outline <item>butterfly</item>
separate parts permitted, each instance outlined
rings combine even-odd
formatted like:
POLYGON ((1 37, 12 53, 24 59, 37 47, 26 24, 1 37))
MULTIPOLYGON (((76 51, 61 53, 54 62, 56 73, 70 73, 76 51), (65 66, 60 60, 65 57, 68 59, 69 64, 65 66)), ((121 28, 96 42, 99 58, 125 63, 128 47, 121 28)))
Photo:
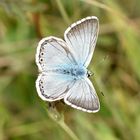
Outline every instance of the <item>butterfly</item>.
POLYGON ((89 113, 94 112, 98 112, 100 108, 100 103, 94 87, 88 77, 92 74, 90 72, 87 68, 92 58, 96 43, 98 35, 99 27, 99 21, 97 17, 93 16, 89 16, 78 21, 74 23, 65 30, 64 36, 64 40, 53 36, 50 36, 42 39, 38 44, 36 54, 36 63, 38 67, 40 73, 36 81, 36 87, 38 95, 41 99, 46 101, 51 102, 63 99, 66 104, 72 107, 89 113))

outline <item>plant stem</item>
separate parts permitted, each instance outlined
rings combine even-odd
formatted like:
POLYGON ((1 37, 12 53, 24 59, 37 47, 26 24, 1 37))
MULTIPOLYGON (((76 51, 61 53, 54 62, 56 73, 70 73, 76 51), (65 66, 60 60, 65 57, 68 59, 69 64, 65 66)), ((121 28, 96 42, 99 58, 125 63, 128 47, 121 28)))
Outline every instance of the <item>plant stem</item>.
POLYGON ((70 24, 70 20, 67 14, 61 1, 60 0, 56 0, 56 2, 60 11, 63 18, 67 24, 70 24))
POLYGON ((48 116, 49 114, 50 118, 54 120, 67 134, 74 140, 79 140, 79 139, 75 134, 70 128, 64 121, 64 116, 61 112, 61 115, 57 110, 53 104, 53 103, 51 104, 54 106, 49 106, 49 108, 47 108, 48 116))

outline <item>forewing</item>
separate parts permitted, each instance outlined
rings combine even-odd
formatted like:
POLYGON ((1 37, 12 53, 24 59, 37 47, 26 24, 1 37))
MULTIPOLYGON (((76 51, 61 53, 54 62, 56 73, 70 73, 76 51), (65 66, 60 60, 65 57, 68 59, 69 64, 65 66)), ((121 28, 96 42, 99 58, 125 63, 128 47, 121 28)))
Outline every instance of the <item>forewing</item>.
POLYGON ((68 67, 76 63, 76 62, 72 54, 68 48, 65 42, 61 39, 51 36, 52 37, 43 38, 39 43, 37 48, 36 57, 36 62, 40 71, 42 72, 43 71, 58 69, 63 69, 68 67))
POLYGON ((38 77, 37 81, 36 82, 36 86, 38 94, 39 95, 41 99, 48 101, 54 101, 59 100, 63 98, 64 98, 64 97, 72 85, 73 84, 73 80, 71 76, 63 75, 65 74, 53 73, 41 73, 38 77))
POLYGON ((70 27, 69 26, 65 32, 64 36, 65 40, 70 48, 72 48, 74 55, 75 58, 78 63, 83 65, 87 67, 89 64, 91 60, 95 47, 98 34, 99 26, 98 20, 97 17, 91 16, 78 21, 75 23, 73 23, 70 27))
POLYGON ((100 105, 98 97, 94 88, 92 84, 88 78, 85 79, 77 80, 68 92, 64 98, 65 103, 77 109, 87 112, 95 112, 99 111, 100 107, 100 105))

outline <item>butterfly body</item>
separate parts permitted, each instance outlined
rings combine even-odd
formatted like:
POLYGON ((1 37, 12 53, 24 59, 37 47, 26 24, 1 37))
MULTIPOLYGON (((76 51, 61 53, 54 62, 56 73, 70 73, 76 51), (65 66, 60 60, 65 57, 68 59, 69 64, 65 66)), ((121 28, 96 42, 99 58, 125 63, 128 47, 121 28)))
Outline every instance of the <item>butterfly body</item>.
POLYGON ((87 71, 84 67, 74 66, 75 67, 65 70, 66 72, 66 74, 68 74, 74 77, 82 77, 86 76, 87 71))
POLYGON ((81 66, 80 67, 75 65, 74 66, 67 68, 57 69, 47 70, 43 72, 49 73, 47 72, 51 73, 55 73, 67 75, 74 77, 82 77, 87 76, 88 71, 87 70, 85 67, 81 66))
POLYGON ((99 111, 100 107, 99 99, 93 86, 91 82, 88 78, 91 74, 87 69, 92 57, 95 47, 98 34, 99 25, 97 17, 91 16, 92 17, 87 17, 74 23, 69 27, 67 29, 64 34, 64 40, 53 36, 47 37, 42 39, 39 43, 37 48, 36 59, 36 63, 39 69, 40 73, 36 81, 36 86, 38 94, 42 100, 51 102, 63 99, 65 103, 77 109, 88 112, 95 112, 99 111))

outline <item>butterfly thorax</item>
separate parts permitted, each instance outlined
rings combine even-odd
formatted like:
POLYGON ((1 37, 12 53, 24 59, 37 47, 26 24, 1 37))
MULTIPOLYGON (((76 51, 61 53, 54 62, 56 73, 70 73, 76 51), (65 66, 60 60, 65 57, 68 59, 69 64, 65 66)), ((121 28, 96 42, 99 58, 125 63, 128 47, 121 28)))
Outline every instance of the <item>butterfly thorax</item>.
POLYGON ((86 69, 80 68, 72 68, 68 70, 70 73, 70 75, 78 77, 85 76, 86 74, 86 69))
POLYGON ((75 77, 76 78, 81 78, 87 75, 87 69, 85 67, 75 66, 73 67, 64 69, 62 72, 64 74, 75 77))

